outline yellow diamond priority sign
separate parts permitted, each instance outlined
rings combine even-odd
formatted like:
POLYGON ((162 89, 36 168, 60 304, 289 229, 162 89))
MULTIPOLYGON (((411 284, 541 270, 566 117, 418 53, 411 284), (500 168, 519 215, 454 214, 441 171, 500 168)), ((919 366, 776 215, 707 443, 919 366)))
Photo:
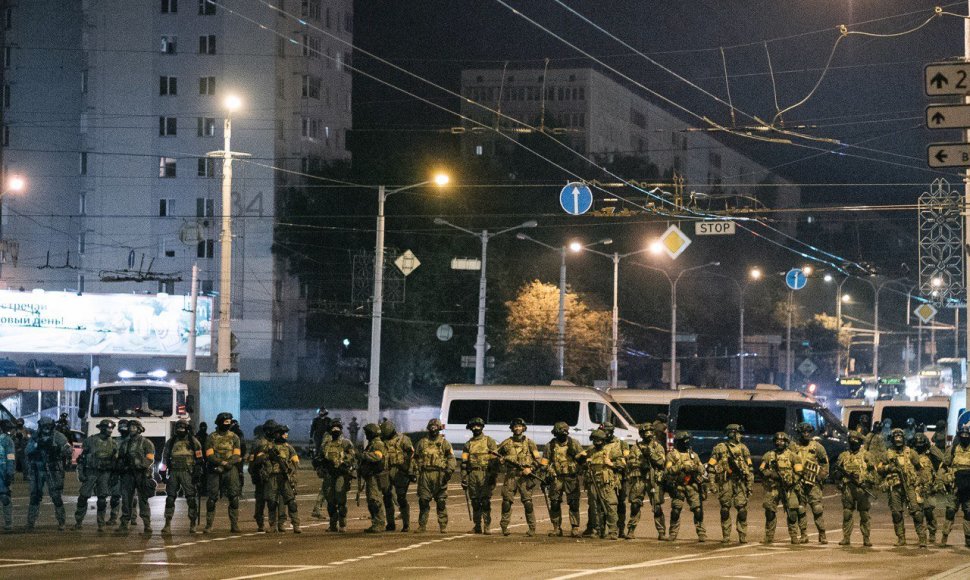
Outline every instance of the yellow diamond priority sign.
POLYGON ((931 321, 937 313, 937 309, 929 303, 923 303, 914 310, 914 314, 924 323, 927 323, 931 321))
POLYGON ((681 255, 691 243, 691 239, 681 230, 675 225, 671 225, 659 238, 663 249, 671 259, 675 259, 681 255))

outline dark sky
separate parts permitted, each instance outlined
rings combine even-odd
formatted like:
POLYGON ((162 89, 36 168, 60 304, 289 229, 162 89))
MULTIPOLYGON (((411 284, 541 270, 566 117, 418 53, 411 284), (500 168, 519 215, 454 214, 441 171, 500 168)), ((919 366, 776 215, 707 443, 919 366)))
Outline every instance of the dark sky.
MULTIPOLYGON (((775 113, 765 43, 770 55, 781 108, 802 99, 817 81, 844 22, 853 30, 887 34, 911 29, 931 17, 935 3, 923 0, 767 0, 593 1, 563 0, 565 4, 706 90, 727 99, 720 47, 724 48, 732 98, 737 108, 767 120, 775 113)), ((806 202, 912 202, 923 184, 940 175, 927 169, 924 150, 929 142, 960 140, 958 132, 931 132, 922 128, 923 109, 930 102, 923 94, 923 65, 962 54, 962 20, 942 15, 917 32, 896 38, 847 37, 842 41, 816 94, 804 105, 784 116, 788 125, 811 124, 805 132, 878 150, 840 149, 848 155, 832 154, 833 146, 804 140, 798 141, 815 149, 777 144, 759 145, 746 140, 726 139, 793 180, 807 184, 802 197, 806 202), (822 183, 858 184, 852 187, 817 187, 822 183)), ((424 0, 417 2, 356 2, 356 44, 456 91, 461 68, 486 65, 529 66, 550 57, 554 66, 590 66, 591 62, 560 41, 521 18, 495 0, 424 0)), ((689 109, 729 125, 729 109, 669 75, 569 13, 553 0, 507 0, 508 4, 617 69, 689 109)), ((359 77, 355 90, 355 128, 368 129, 378 125, 435 128, 459 124, 453 117, 359 77)), ((458 104, 443 93, 358 55, 355 65, 455 110, 458 104)), ((966 13, 966 3, 950 2, 947 9, 966 13)), ((739 123, 753 122, 739 115, 739 123)))

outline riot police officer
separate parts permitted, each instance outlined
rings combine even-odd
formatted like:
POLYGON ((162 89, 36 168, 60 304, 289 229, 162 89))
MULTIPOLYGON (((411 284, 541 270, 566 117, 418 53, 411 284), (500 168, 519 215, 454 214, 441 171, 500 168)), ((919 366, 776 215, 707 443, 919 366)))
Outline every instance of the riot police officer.
POLYGON ((401 532, 409 531, 410 514, 409 503, 407 497, 410 480, 411 463, 414 455, 414 446, 409 436, 397 432, 394 423, 389 420, 380 425, 381 436, 386 448, 386 465, 388 481, 388 485, 384 493, 383 500, 387 520, 386 525, 386 531, 395 531, 395 496, 402 522, 401 532))
POLYGON ((299 464, 299 458, 295 449, 288 441, 288 425, 269 425, 269 430, 263 433, 268 441, 257 450, 250 468, 255 470, 261 483, 260 487, 269 515, 269 533, 282 532, 286 516, 281 512, 285 506, 292 524, 292 529, 295 534, 301 534, 300 522, 295 494, 297 472, 299 464))
POLYGON ((824 448, 814 437, 815 428, 807 422, 801 422, 797 428, 797 441, 791 444, 791 450, 798 454, 803 468, 796 490, 799 496, 799 507, 798 512, 801 543, 807 543, 807 511, 812 512, 817 531, 820 544, 827 544, 826 532, 824 523, 823 498, 822 486, 829 473, 829 462, 827 454, 824 448))
POLYGON ((790 439, 786 432, 777 432, 773 439, 774 449, 763 454, 760 470, 763 476, 764 494, 763 506, 766 518, 764 544, 769 544, 773 542, 777 524, 776 506, 780 503, 786 515, 791 544, 800 544, 800 532, 798 521, 799 498, 796 490, 799 474, 803 469, 800 456, 789 448, 790 439))
POLYGON ((447 484, 456 468, 456 464, 452 446, 441 433, 444 425, 437 419, 431 419, 427 425, 427 435, 420 439, 416 447, 413 466, 417 476, 417 493, 419 504, 419 526, 416 532, 425 532, 432 500, 436 503, 437 518, 440 531, 444 533, 448 524, 447 501, 447 484))
POLYGON ((12 531, 12 522, 11 487, 16 470, 16 449, 12 438, 8 434, 14 427, 6 420, 1 420, 0 425, 0 508, 3 514, 3 531, 8 532, 12 531))
MULTIPOLYGON (((385 492, 390 487, 385 464, 387 453, 387 447, 381 436, 381 427, 373 423, 369 423, 363 427, 367 444, 360 456, 360 465, 359 474, 365 485, 367 505, 371 520, 371 526, 365 530, 365 533, 379 533, 385 531, 386 522, 383 501, 385 492)), ((392 512, 387 519, 393 519, 393 512, 392 512)))
POLYGON ((865 435, 858 431, 851 431, 848 436, 849 450, 842 452, 836 462, 835 471, 839 476, 839 485, 841 493, 843 510, 843 537, 838 545, 849 546, 853 529, 853 511, 859 511, 859 525, 865 547, 870 547, 870 514, 872 491, 875 481, 875 464, 870 454, 864 447, 865 435))
POLYGON ((209 435, 205 444, 205 456, 208 473, 206 482, 207 492, 205 533, 210 533, 214 522, 216 505, 221 493, 227 499, 231 533, 239 533, 238 514, 240 489, 239 472, 236 466, 241 460, 241 443, 238 436, 230 430, 233 417, 231 413, 223 412, 216 416, 216 431, 209 435))
POLYGON ((631 540, 635 538, 635 531, 640 519, 643 505, 648 501, 652 509, 655 527, 658 533, 658 538, 661 542, 666 539, 666 527, 663 509, 663 474, 666 462, 666 449, 656 441, 656 433, 649 422, 638 425, 638 431, 642 439, 630 447, 630 454, 627 460, 627 469, 630 492, 630 519, 625 539, 631 540))
POLYGON ((195 534, 199 518, 198 499, 198 476, 203 467, 202 462, 203 455, 201 443, 191 434, 189 422, 181 418, 175 425, 173 437, 166 442, 163 452, 163 462, 167 469, 168 478, 166 487, 165 524, 162 533, 168 535, 171 531, 171 521, 174 515, 176 499, 180 491, 184 495, 187 504, 189 520, 189 534, 195 534))
POLYGON ((894 428, 891 432, 891 445, 877 469, 883 478, 883 485, 887 492, 895 532, 897 536, 896 546, 905 546, 906 542, 903 510, 908 508, 918 535, 920 548, 926 548, 928 540, 922 509, 922 499, 918 493, 918 472, 922 469, 917 454, 905 444, 905 434, 902 429, 894 428))
POLYGON ((727 440, 716 445, 708 462, 708 470, 714 472, 714 479, 718 489, 718 498, 720 505, 720 516, 722 532, 722 543, 729 543, 731 534, 731 508, 736 509, 736 525, 739 543, 746 543, 747 523, 747 507, 754 480, 750 451, 742 441, 743 427, 738 424, 729 424, 725 429, 727 440))
POLYGON ((355 474, 356 460, 356 452, 353 444, 342 435, 343 425, 339 419, 334 419, 330 424, 329 437, 322 442, 316 459, 318 474, 322 475, 323 482, 322 487, 327 506, 329 517, 329 524, 328 531, 335 532, 346 529, 347 495, 350 483, 355 474))
POLYGON ((562 523, 562 500, 565 498, 568 509, 568 517, 571 530, 570 536, 579 537, 581 491, 579 477, 580 462, 585 460, 586 453, 578 441, 569 436, 569 425, 565 422, 556 422, 552 429, 553 439, 545 446, 544 457, 547 463, 546 483, 548 492, 550 519, 554 529, 549 536, 563 536, 562 523))
POLYGON ((71 459, 71 447, 66 438, 54 428, 54 421, 48 417, 43 417, 38 422, 38 433, 27 442, 25 454, 30 477, 30 495, 26 531, 32 531, 39 513, 40 504, 45 487, 53 504, 59 530, 63 531, 65 527, 65 511, 62 498, 64 482, 64 469, 71 459))
POLYGON ((497 478, 497 442, 483 433, 485 422, 480 418, 472 418, 465 427, 472 432, 472 436, 465 444, 462 455, 461 472, 461 485, 467 496, 472 507, 473 533, 490 534, 491 514, 491 501, 497 478))
POLYGON ((85 439, 82 448, 82 452, 78 459, 77 474, 81 482, 75 513, 75 530, 80 530, 87 510, 88 499, 92 496, 97 496, 97 528, 100 533, 105 530, 107 506, 111 491, 111 480, 118 452, 118 445, 111 435, 116 423, 109 419, 103 419, 97 424, 98 434, 85 439))
POLYGON ((117 463, 119 467, 122 507, 121 523, 118 529, 119 533, 127 533, 129 524, 134 522, 133 506, 135 495, 138 495, 138 513, 142 520, 144 534, 152 534, 151 513, 148 498, 154 495, 155 483, 151 473, 155 457, 154 443, 142 436, 144 428, 139 420, 130 420, 128 424, 129 435, 124 442, 120 444, 117 463))
POLYGON ((667 455, 665 474, 671 494, 671 511, 668 537, 670 541, 675 541, 678 535, 680 524, 680 514, 685 504, 693 513, 698 542, 706 542, 706 531, 703 520, 703 501, 705 492, 703 479, 707 473, 699 457, 691 448, 692 435, 686 431, 678 431, 675 436, 674 447, 667 455))

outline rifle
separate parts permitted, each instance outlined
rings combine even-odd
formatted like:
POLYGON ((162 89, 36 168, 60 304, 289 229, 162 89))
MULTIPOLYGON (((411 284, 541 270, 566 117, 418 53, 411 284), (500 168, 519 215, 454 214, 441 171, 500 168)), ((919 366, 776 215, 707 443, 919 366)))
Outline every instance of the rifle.
POLYGON ((281 473, 285 476, 288 483, 292 483, 292 477, 291 466, 284 462, 275 446, 271 446, 268 451, 268 455, 271 461, 281 468, 281 473))
POLYGON ((357 467, 358 474, 356 478, 357 479, 357 483, 355 500, 356 506, 360 507, 360 500, 362 488, 362 479, 359 474, 359 466, 357 467))
POLYGON ((778 469, 778 464, 777 459, 772 459, 768 466, 771 468, 777 476, 776 482, 783 496, 781 499, 783 508, 785 512, 787 520, 790 522, 792 518, 791 517, 790 510, 788 506, 788 496, 791 492, 791 488, 787 486, 778 469))
POLYGON ((471 504, 467 487, 467 484, 462 486, 470 519, 474 522, 474 516, 473 516, 471 504))
MULTIPOLYGON (((512 467, 520 471, 520 472, 527 468, 521 464, 502 455, 495 451, 490 451, 490 454, 502 460, 512 467)), ((536 474, 535 469, 539 469, 537 465, 536 468, 528 467, 532 471, 528 474, 521 474, 527 477, 533 478, 540 482, 541 486, 545 484, 544 480, 536 474)))
POLYGON ((835 471, 841 473, 842 477, 862 490, 873 499, 876 499, 875 495, 863 484, 861 476, 850 472, 846 471, 843 466, 837 464, 835 467, 835 471))

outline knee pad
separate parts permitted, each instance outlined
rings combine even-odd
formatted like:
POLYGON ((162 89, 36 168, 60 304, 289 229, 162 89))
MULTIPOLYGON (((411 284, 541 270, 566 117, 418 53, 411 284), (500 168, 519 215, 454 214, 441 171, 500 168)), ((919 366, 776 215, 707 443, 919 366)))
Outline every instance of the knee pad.
POLYGON ((721 507, 720 510, 720 515, 722 520, 725 520, 730 518, 730 508, 728 507, 721 507))
POLYGON ((631 509, 635 509, 633 508, 639 509, 643 504, 644 503, 642 499, 635 499, 630 502, 631 509))
POLYGON ((954 520, 956 516, 956 510, 954 509, 947 508, 945 511, 945 518, 948 520, 954 520))
POLYGON ((737 517, 738 521, 742 521, 742 522, 746 521, 747 517, 747 512, 746 508, 740 508, 737 512, 737 517))
POLYGON ((765 510, 765 517, 767 522, 772 522, 776 520, 777 518, 777 514, 772 510, 765 510))
POLYGON ((430 507, 430 500, 420 499, 419 500, 419 505, 420 509, 425 510, 429 509, 430 507))
POLYGON ((523 501, 523 506, 526 513, 532 513, 534 510, 534 506, 532 501, 525 501, 524 503, 523 501))
POLYGON ((892 512, 892 520, 894 524, 897 524, 902 522, 903 520, 903 516, 902 512, 892 512))

